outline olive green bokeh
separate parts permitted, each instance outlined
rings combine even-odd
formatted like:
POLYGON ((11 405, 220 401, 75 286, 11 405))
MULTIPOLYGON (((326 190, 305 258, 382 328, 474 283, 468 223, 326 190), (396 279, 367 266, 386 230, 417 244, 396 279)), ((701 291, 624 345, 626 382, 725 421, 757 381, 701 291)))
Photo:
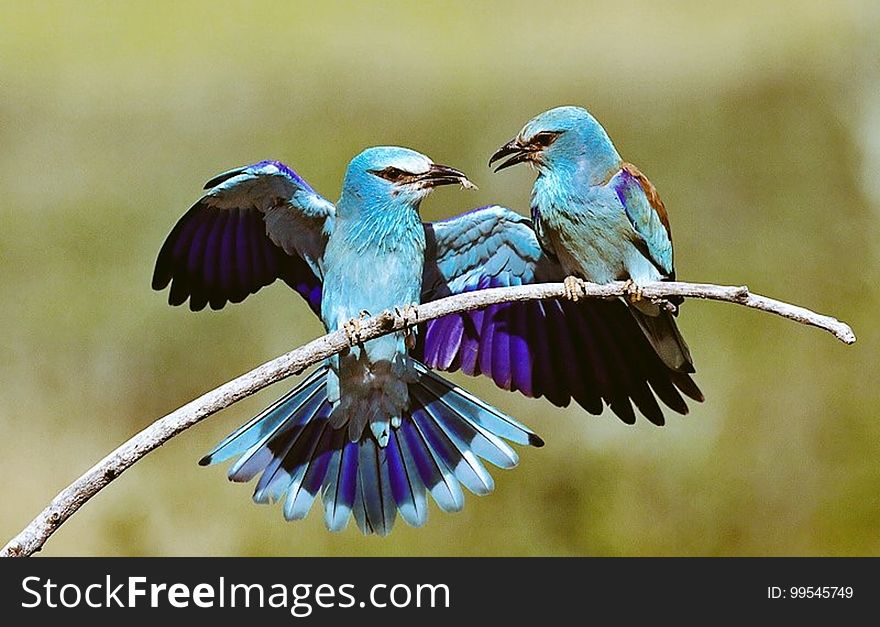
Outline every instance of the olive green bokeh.
POLYGON ((164 237, 211 175, 264 157, 285 160, 331 200, 337 197, 345 162, 368 144, 402 144, 462 169, 481 187, 478 192, 442 189, 422 207, 424 218, 435 219, 495 201, 525 212, 532 177, 524 168, 492 175, 485 160, 532 115, 560 103, 585 105, 602 121, 624 156, 638 165, 657 186, 671 214, 680 279, 735 284, 836 315, 852 324, 860 341, 848 348, 823 332, 730 305, 688 302, 679 320, 693 350, 707 403, 657 429, 643 420, 634 427, 497 390, 487 381, 455 376, 469 389, 535 428, 548 443, 542 450, 526 450, 516 471, 494 471, 498 488, 489 498, 468 497, 463 512, 449 516, 433 507, 421 530, 399 523, 387 539, 325 532, 318 506, 304 523, 286 524, 279 508, 251 504, 252 486, 229 484, 222 468, 199 469, 194 462, 226 433, 283 392, 287 381, 208 420, 147 457, 81 510, 45 547, 48 555, 819 555, 880 554, 880 389, 877 372, 880 250, 880 19, 877 2, 685 2, 667 6, 647 1, 632 3, 282 3, 160 2, 0 3, 0 378, 0 474, 3 480, 0 533, 4 542, 32 518, 56 492, 130 435, 195 396, 321 333, 321 325, 296 295, 278 284, 219 314, 172 308, 148 286, 153 262, 164 237))

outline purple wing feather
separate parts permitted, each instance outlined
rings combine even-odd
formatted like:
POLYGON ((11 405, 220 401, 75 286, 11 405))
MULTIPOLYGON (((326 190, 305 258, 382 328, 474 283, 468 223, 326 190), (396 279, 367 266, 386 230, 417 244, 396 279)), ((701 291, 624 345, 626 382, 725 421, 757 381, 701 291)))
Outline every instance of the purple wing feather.
POLYGON ((206 187, 209 191, 180 219, 167 238, 158 255, 152 282, 154 290, 162 290, 170 284, 169 304, 180 305, 188 300, 191 310, 200 310, 209 304, 214 309, 220 309, 228 302, 239 302, 280 278, 304 297, 314 312, 320 312, 321 282, 317 269, 335 211, 332 204, 320 197, 300 176, 281 162, 264 161, 256 164, 224 173, 209 181, 206 187), (270 227, 266 217, 270 214, 274 217, 270 227))
MULTIPOLYGON (((689 376, 669 370, 658 357, 622 300, 588 300, 580 302, 549 300, 494 305, 482 310, 450 315, 424 324, 413 355, 432 368, 490 377, 499 388, 521 392, 528 397, 544 397, 557 406, 567 406, 573 399, 592 414, 599 414, 608 405, 625 423, 635 422, 633 405, 653 423, 663 425, 663 414, 657 399, 679 414, 689 411, 679 391, 699 402, 703 396, 689 376)), ((561 280, 565 276, 559 264, 541 249, 530 220, 502 207, 488 206, 439 223, 425 224, 427 247, 422 300, 428 301, 452 294, 486 288, 561 280)))
POLYGON ((510 340, 511 350, 511 390, 518 390, 527 396, 535 396, 532 382, 533 360, 528 342, 527 307, 512 307, 510 340))

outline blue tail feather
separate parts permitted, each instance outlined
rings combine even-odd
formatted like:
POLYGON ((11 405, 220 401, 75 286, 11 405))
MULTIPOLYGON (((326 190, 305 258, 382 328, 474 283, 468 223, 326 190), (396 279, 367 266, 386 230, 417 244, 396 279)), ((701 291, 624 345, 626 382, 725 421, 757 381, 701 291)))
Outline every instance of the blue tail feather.
MULTIPOLYGON (((317 448, 323 434, 328 427, 326 417, 330 415, 331 405, 325 402, 326 409, 322 420, 314 420, 308 424, 298 439, 298 443, 285 455, 282 466, 285 470, 285 474, 275 478, 270 488, 270 494, 277 494, 276 500, 280 500, 286 490, 286 496, 283 510, 285 519, 290 520, 297 519, 294 510, 294 503, 301 490, 306 474, 318 457, 317 448)), ((259 502, 255 493, 254 500, 259 502)))
MULTIPOLYGON (((295 445, 308 423, 327 399, 322 387, 316 387, 304 401, 293 410, 288 419, 268 435, 259 440, 250 448, 229 468, 228 475, 231 480, 238 482, 248 482, 277 458, 283 459, 289 449, 295 445)), ((271 416, 274 421, 276 416, 271 416)))
MULTIPOLYGON (((477 424, 464 420, 450 408, 445 426, 452 430, 460 440, 464 440, 472 451, 479 457, 488 461, 499 468, 508 469, 514 468, 518 463, 518 457, 516 453, 504 440, 477 424)), ((430 389, 425 391, 443 405, 448 407, 443 398, 435 395, 430 389)))
POLYGON ((498 436, 522 445, 543 446, 543 441, 527 427, 500 412, 459 387, 431 372, 421 364, 417 364, 417 370, 421 376, 420 383, 442 398, 451 409, 460 415, 465 416, 474 423, 485 428, 498 436))
POLYGON ((295 490, 311 462, 319 440, 326 426, 326 419, 333 407, 325 399, 317 398, 304 407, 304 411, 308 411, 304 425, 295 427, 289 434, 282 431, 279 439, 269 441, 266 446, 273 455, 272 461, 266 466, 254 492, 254 500, 259 503, 273 503, 281 500, 286 492, 295 490))
POLYGON ((332 430, 326 422, 322 426, 322 434, 316 445, 314 455, 310 461, 301 482, 295 487, 291 487, 285 506, 285 519, 290 520, 297 520, 305 518, 320 491, 328 470, 330 459, 334 453, 330 444, 332 437, 332 430))
POLYGON ((427 517, 427 504, 425 487, 418 477, 418 473, 411 455, 399 430, 393 430, 386 451, 390 481, 393 495, 402 517, 409 524, 416 527, 422 526, 425 522, 427 517))
POLYGON ((386 445, 381 447, 368 428, 358 441, 350 442, 346 427, 334 429, 329 419, 333 408, 326 395, 327 366, 318 369, 297 387, 225 439, 199 463, 212 464, 239 456, 228 472, 231 481, 247 481, 260 474, 253 497, 257 503, 283 502, 283 515, 288 520, 304 519, 320 492, 326 526, 333 531, 344 530, 353 514, 360 531, 384 536, 391 532, 398 512, 410 526, 423 526, 427 517, 427 493, 445 511, 459 511, 465 504, 461 485, 477 495, 489 494, 495 484, 481 459, 506 469, 517 465, 517 455, 506 441, 539 446, 542 440, 519 423, 416 363, 417 380, 409 384, 410 407, 400 426, 392 429, 386 445))
POLYGON ((460 440, 456 441, 453 431, 445 427, 450 411, 438 401, 431 402, 426 400, 414 389, 413 398, 425 411, 413 412, 412 417, 430 444, 430 448, 437 453, 459 482, 475 494, 482 495, 490 493, 494 488, 494 481, 470 449, 468 444, 460 440))
POLYGON ((369 535, 375 532, 368 518, 363 491, 363 482, 359 477, 358 486, 352 511, 358 528, 364 535, 369 535))
POLYGON ((362 532, 367 533, 364 523, 368 524, 369 529, 381 536, 387 535, 392 529, 396 515, 396 508, 393 501, 388 473, 386 456, 384 449, 380 449, 372 438, 368 437, 361 442, 359 461, 359 477, 360 493, 363 500, 363 511, 366 515, 366 521, 358 521, 362 532))
POLYGON ((349 440, 345 429, 340 429, 336 432, 341 435, 335 443, 339 447, 339 460, 332 473, 328 473, 329 479, 322 494, 325 511, 325 525, 332 531, 340 531, 347 526, 356 498, 357 450, 358 444, 349 440))
MULTIPOLYGON (((428 441, 417 425, 419 421, 414 418, 403 422, 400 428, 403 432, 408 447, 416 464, 421 479, 439 507, 443 510, 449 512, 459 511, 463 507, 464 498, 457 480, 440 457, 438 453, 432 450, 428 441)), ((421 413, 423 409, 413 409, 412 413, 414 417, 421 413)))
POLYGON ((323 377, 327 368, 319 368, 297 386, 295 393, 286 395, 229 435, 199 461, 199 465, 209 465, 225 461, 243 453, 257 442, 272 432, 288 418, 299 404, 319 386, 323 384, 323 377))

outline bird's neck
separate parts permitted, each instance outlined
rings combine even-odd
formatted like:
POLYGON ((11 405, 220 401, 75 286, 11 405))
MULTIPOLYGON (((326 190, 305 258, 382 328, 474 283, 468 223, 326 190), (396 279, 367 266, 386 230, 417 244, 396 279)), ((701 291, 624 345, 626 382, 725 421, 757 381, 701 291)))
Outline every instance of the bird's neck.
POLYGON ((351 249, 360 252, 369 250, 389 252, 402 249, 412 249, 424 251, 425 243, 424 230, 418 212, 418 208, 398 202, 358 203, 359 206, 346 207, 337 218, 337 228, 341 228, 351 249))
POLYGON ((559 212, 567 213, 571 206, 584 203, 595 193, 595 188, 606 184, 621 167, 622 162, 616 151, 603 158, 573 158, 556 161, 541 169, 532 190, 531 203, 533 216, 537 221, 542 217, 551 218, 559 212))
POLYGON ((539 180, 543 178, 546 185, 555 185, 572 190, 584 189, 605 184, 621 167, 622 159, 612 146, 598 152, 594 152, 586 148, 581 152, 573 155, 566 155, 550 160, 542 170, 539 180))

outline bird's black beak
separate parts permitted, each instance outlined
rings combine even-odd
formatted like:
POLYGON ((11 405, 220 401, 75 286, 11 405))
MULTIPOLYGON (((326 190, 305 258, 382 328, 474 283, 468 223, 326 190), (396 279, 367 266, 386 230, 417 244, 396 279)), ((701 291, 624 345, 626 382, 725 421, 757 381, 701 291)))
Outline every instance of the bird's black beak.
POLYGON ((437 164, 433 164, 427 172, 416 177, 416 180, 425 188, 431 188, 443 185, 458 184, 467 189, 477 189, 477 187, 468 179, 464 173, 454 168, 448 166, 437 164))
POLYGON ((491 167, 493 163, 507 156, 511 156, 511 158, 496 167, 494 171, 496 172, 509 167, 532 159, 535 149, 531 146, 522 144, 518 138, 514 138, 500 148, 490 157, 488 165, 491 167))

